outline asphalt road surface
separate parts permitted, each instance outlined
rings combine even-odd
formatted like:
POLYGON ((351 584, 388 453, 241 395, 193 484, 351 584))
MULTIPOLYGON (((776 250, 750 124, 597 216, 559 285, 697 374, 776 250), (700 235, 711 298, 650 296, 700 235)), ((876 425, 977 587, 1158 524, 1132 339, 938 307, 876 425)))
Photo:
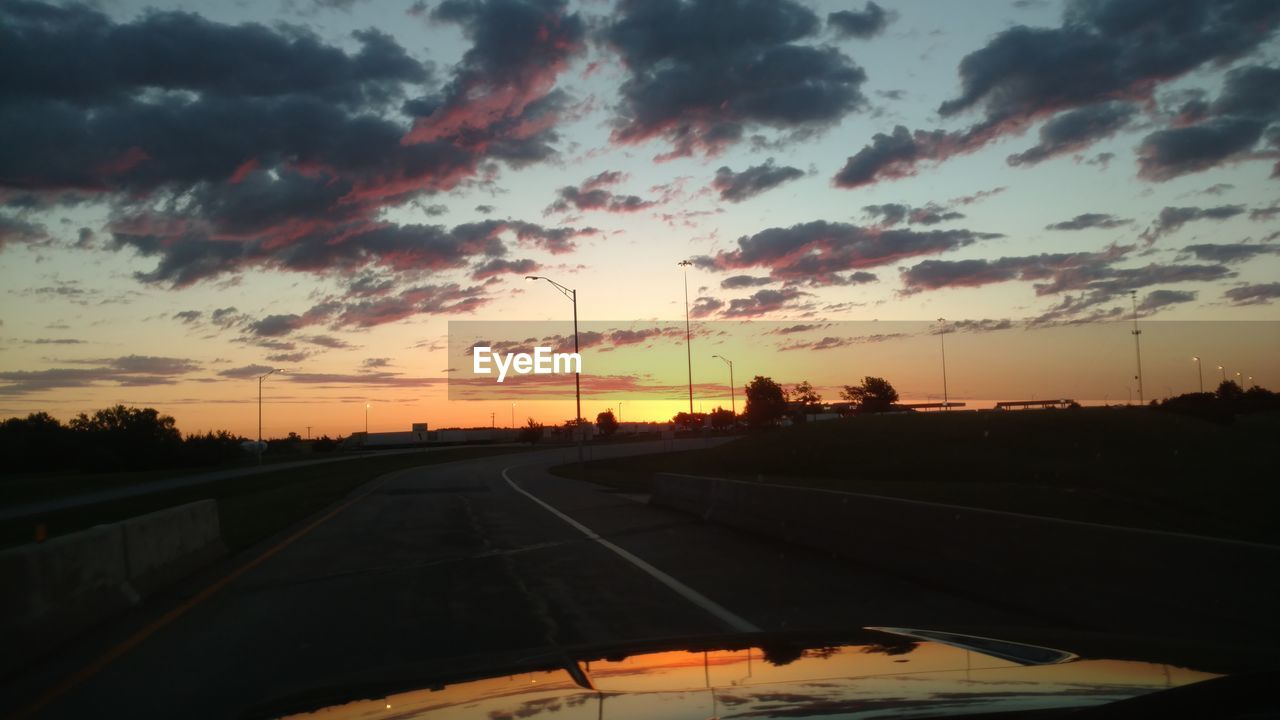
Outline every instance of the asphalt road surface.
MULTIPOLYGON (((784 630, 882 625, 960 629, 1034 626, 1048 621, 947 594, 879 570, 698 522, 695 518, 656 508, 592 485, 550 476, 545 468, 565 462, 564 450, 459 461, 393 473, 362 488, 325 516, 211 570, 10 680, 0 700, 0 716, 22 705, 39 717, 240 717, 246 709, 286 697, 343 692, 389 678, 429 678, 579 645, 722 633, 745 629, 784 630)), ((658 442, 595 448, 595 458, 660 451, 658 442)))

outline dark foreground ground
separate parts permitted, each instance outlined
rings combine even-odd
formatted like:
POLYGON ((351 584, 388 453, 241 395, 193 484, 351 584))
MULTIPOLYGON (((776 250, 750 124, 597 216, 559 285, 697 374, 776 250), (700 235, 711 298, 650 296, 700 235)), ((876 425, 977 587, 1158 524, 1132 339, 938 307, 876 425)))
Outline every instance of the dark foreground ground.
MULTIPOLYGON (((753 434, 722 446, 626 460, 600 460, 585 464, 585 479, 631 492, 647 493, 653 472, 678 472, 869 493, 1108 524, 1280 544, 1280 482, 1275 481, 1276 438, 1280 436, 1280 413, 1241 416, 1229 425, 1145 408, 1083 408, 1071 410, 927 413, 856 417, 753 434)), ((575 463, 553 469, 557 475, 580 477, 575 463)))
MULTIPOLYGON (((981 601, 822 553, 769 542, 642 504, 592 485, 549 475, 544 468, 567 462, 565 450, 553 450, 501 457, 483 457, 394 472, 356 490, 342 503, 169 592, 153 598, 130 615, 4 681, 0 715, 60 718, 108 716, 151 717, 239 717, 249 708, 342 699, 368 683, 421 687, 430 680, 569 648, 746 630, 844 629, 875 625, 935 628, 1052 645, 1094 656, 1127 658, 1136 646, 1124 634, 1100 636, 1084 626, 1063 623, 1052 607, 1017 610, 981 601), (644 563, 644 567, 588 535, 573 522, 589 529, 644 563)), ((1222 670, 1247 661, 1240 648, 1267 651, 1272 643, 1237 631, 1192 640, 1173 630, 1147 639, 1165 647, 1172 663, 1222 670), (1207 642, 1220 651, 1187 650, 1207 642)), ((595 449, 596 456, 658 451, 659 443, 595 449)), ((1240 628, 1241 618, 1223 618, 1223 628, 1240 628)))

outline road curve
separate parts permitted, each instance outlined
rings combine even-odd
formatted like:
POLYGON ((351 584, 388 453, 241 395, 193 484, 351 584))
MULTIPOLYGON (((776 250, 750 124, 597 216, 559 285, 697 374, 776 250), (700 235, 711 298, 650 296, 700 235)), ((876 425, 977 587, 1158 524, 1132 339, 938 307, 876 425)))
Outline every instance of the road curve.
MULTIPOLYGON (((1037 620, 953 596, 865 566, 751 537, 640 503, 593 485, 552 476, 546 469, 569 459, 564 449, 466 460, 394 472, 354 492, 341 509, 287 544, 259 548, 93 636, 53 660, 6 682, 0 715, 24 706, 37 717, 67 718, 126 712, 132 717, 235 717, 246 708, 286 696, 333 692, 392 677, 436 677, 577 645, 720 633, 753 627, 769 630, 861 627, 871 625, 967 628, 1037 624, 1037 620), (167 610, 168 621, 154 623, 167 610)), ((595 458, 662 451, 659 442, 596 447, 595 458)), ((701 445, 695 440, 675 443, 678 450, 701 445)))

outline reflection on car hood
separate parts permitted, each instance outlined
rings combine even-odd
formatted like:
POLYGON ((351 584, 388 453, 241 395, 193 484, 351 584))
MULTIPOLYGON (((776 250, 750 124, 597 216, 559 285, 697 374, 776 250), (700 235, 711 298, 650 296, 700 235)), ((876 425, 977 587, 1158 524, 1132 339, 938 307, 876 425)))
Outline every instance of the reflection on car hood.
POLYGON ((934 717, 1097 705, 1209 679, 1218 675, 1160 664, 1124 660, 1080 659, 1069 652, 966 635, 902 628, 870 628, 829 644, 760 638, 670 646, 637 653, 598 651, 590 657, 569 658, 556 667, 476 679, 324 707, 288 718, 488 718, 500 720, 554 716, 555 720, 650 718, 704 720, 711 718, 791 718, 934 717))

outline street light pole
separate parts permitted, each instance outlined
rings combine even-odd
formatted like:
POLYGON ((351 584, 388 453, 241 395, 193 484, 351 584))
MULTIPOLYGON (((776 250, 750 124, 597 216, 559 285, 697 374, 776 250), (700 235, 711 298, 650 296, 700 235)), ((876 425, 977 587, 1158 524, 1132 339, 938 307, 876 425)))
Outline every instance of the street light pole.
POLYGON ((691 419, 694 413, 693 406, 692 369, 691 368, 691 334, 690 315, 688 301, 687 267, 694 264, 688 260, 683 260, 678 263, 684 270, 684 303, 686 315, 686 345, 687 353, 689 400, 689 412, 691 419))
POLYGON ((1224 366, 1220 365, 1216 367, 1221 372, 1221 379, 1224 384, 1226 381, 1226 375, 1224 366))
MULTIPOLYGON (((576 290, 568 288, 544 276, 526 276, 527 281, 545 280, 550 283, 566 297, 571 300, 573 307, 574 345, 575 354, 579 353, 579 346, 576 290)), ((576 422, 580 425, 582 420, 580 390, 580 373, 575 371, 576 422)))
POLYGON ((1138 328, 1137 321, 1136 298, 1136 290, 1130 291, 1133 307, 1133 328, 1132 333, 1135 339, 1135 346, 1137 366, 1137 373, 1136 377, 1138 388, 1139 405, 1144 404, 1142 369, 1140 347, 1140 336, 1141 332, 1138 328))
POLYGON ((270 371, 258 377, 258 435, 257 458, 259 464, 261 464, 262 450, 262 387, 266 378, 273 374, 278 372, 283 373, 283 369, 271 369, 270 371))
POLYGON ((731 398, 731 410, 736 424, 736 410, 735 387, 733 372, 733 362, 730 360, 720 355, 717 354, 712 357, 718 358, 727 363, 729 369, 731 398))
MULTIPOLYGON (((585 439, 585 430, 582 425, 581 397, 580 392, 580 360, 575 375, 575 397, 576 405, 575 430, 578 435, 578 454, 579 476, 583 478, 583 470, 582 466, 584 453, 583 446, 585 439)), ((568 288, 544 276, 526 276, 527 281, 545 280, 552 285, 566 297, 571 300, 573 308, 574 345, 575 355, 580 353, 579 342, 576 290, 568 288)))
POLYGON ((1199 394, 1204 394, 1203 377, 1202 366, 1201 359, 1197 356, 1193 356, 1193 360, 1196 364, 1198 374, 1199 388, 1199 394))
POLYGON ((946 327, 944 318, 939 318, 938 322, 942 324, 940 333, 941 347, 942 375, 944 394, 944 410, 949 410, 949 398, 947 384, 945 353, 945 341, 946 327))

